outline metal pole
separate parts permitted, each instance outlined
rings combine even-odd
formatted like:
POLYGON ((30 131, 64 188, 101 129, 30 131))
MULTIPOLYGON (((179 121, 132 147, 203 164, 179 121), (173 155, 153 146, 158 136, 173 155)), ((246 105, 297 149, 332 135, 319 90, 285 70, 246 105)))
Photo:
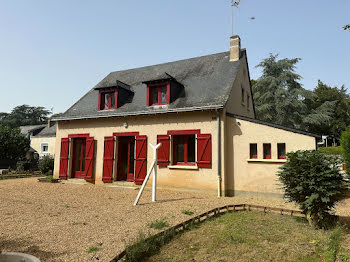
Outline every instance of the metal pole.
POLYGON ((161 142, 154 147, 152 146, 154 149, 153 160, 155 164, 153 169, 153 173, 152 190, 152 202, 156 202, 156 193, 157 175, 157 149, 161 146, 161 142))

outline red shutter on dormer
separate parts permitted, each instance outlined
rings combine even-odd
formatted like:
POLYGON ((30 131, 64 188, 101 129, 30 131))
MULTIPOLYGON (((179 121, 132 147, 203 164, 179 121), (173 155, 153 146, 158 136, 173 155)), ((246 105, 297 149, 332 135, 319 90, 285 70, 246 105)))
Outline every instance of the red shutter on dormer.
POLYGON ((104 140, 104 147, 103 168, 102 181, 105 182, 112 182, 113 178, 113 170, 114 150, 114 136, 109 136, 111 137, 105 137, 104 140))
POLYGON ((142 184, 145 178, 147 170, 147 136, 143 135, 139 136, 136 136, 136 144, 135 149, 136 153, 135 164, 135 183, 138 184, 142 184))
POLYGON ((157 135, 157 144, 159 143, 163 144, 159 147, 157 154, 158 158, 157 160, 157 164, 161 166, 168 166, 169 164, 169 155, 170 147, 169 149, 170 143, 170 136, 168 135, 157 135))
POLYGON ((94 146, 95 142, 93 137, 88 137, 86 140, 86 145, 85 164, 85 174, 86 172, 85 179, 87 181, 93 181, 93 166, 94 150, 94 146))
POLYGON ((67 179, 68 160, 69 150, 69 138, 62 138, 61 141, 61 146, 60 161, 59 178, 62 179, 67 179))
POLYGON ((211 168, 212 155, 211 152, 211 134, 197 134, 197 165, 198 167, 207 168, 211 168))

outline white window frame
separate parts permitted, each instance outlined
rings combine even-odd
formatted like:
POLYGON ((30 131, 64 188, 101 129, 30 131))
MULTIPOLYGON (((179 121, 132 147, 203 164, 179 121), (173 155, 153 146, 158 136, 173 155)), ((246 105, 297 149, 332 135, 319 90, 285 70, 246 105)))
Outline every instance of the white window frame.
POLYGON ((40 152, 43 154, 48 154, 49 152, 49 143, 47 142, 44 142, 40 143, 40 152), (47 151, 43 151, 43 146, 47 146, 47 151))

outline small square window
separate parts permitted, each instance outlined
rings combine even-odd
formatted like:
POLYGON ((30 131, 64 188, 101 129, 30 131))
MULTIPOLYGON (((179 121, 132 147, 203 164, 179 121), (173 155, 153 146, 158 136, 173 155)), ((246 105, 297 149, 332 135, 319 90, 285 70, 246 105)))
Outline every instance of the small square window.
POLYGON ((103 110, 114 109, 116 108, 116 91, 101 91, 100 94, 100 106, 99 110, 103 110))
POLYGON ((269 143, 264 143, 263 146, 263 158, 266 159, 271 159, 271 144, 269 143))
POLYGON ((173 148, 174 152, 173 157, 174 157, 173 162, 173 164, 178 165, 195 165, 195 146, 196 142, 195 135, 175 135, 172 137, 173 141, 173 148))
POLYGON ((250 146, 250 158, 252 159, 256 159, 257 157, 257 144, 255 143, 251 143, 250 146))
POLYGON ((168 99, 168 89, 167 84, 164 84, 164 85, 149 87, 149 105, 163 105, 168 104, 167 97, 168 99))
POLYGON ((48 153, 49 148, 48 143, 41 143, 41 153, 48 153))
POLYGON ((278 159, 285 159, 286 157, 286 144, 284 143, 278 143, 277 145, 278 159))

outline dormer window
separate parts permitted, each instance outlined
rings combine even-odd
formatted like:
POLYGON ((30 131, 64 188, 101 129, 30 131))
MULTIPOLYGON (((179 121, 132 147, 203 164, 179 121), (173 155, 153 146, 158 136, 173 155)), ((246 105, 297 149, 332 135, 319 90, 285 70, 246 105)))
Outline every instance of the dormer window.
POLYGON ((147 101, 149 106, 162 105, 170 104, 170 82, 165 82, 161 83, 153 84, 148 84, 147 89, 148 101, 147 101))
POLYGON ((106 110, 115 109, 117 108, 118 94, 118 89, 113 89, 115 90, 100 90, 99 93, 99 110, 106 110))

